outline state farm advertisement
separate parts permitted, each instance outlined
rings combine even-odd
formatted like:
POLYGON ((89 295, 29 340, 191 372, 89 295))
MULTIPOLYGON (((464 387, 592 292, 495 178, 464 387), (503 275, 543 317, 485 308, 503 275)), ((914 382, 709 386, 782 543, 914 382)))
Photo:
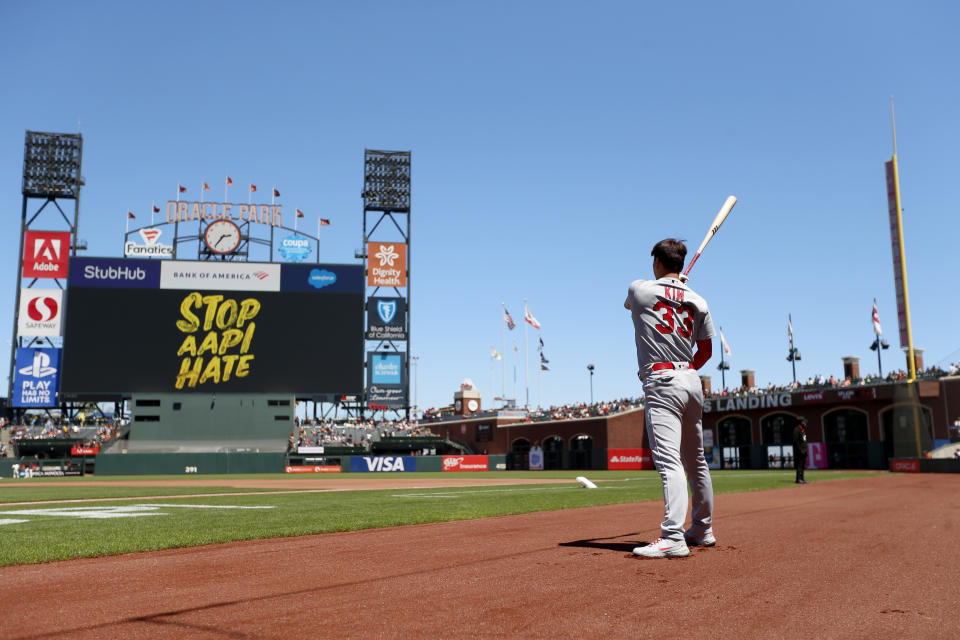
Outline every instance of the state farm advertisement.
POLYGON ((488 456, 484 455, 465 455, 461 456, 443 456, 442 465, 442 471, 447 472, 474 471, 489 471, 489 465, 488 456))
POLYGON ((616 448, 614 449, 608 449, 608 460, 607 462, 609 470, 645 470, 654 468, 651 450, 646 448, 616 448))
POLYGON ((24 237, 23 278, 66 278, 68 274, 68 265, 70 245, 70 232, 34 231, 26 231, 24 237))

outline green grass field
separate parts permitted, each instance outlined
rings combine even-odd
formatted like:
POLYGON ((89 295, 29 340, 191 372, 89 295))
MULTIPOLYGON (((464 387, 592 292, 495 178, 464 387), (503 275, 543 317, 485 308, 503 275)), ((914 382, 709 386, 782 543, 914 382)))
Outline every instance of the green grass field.
MULTIPOLYGON (((582 489, 573 478, 586 472, 507 472, 446 474, 440 473, 404 473, 403 478, 443 478, 455 482, 471 477, 570 479, 570 483, 394 490, 320 491, 297 488, 294 481, 288 491, 262 490, 227 487, 129 487, 124 482, 160 478, 144 476, 95 478, 110 481, 110 486, 84 487, 60 479, 56 486, 47 479, 0 481, 0 566, 201 545, 215 543, 447 521, 662 499, 659 478, 654 471, 591 471, 587 476, 599 484, 596 490, 582 489), (91 503, 55 502, 93 498, 108 499, 91 503), (45 504, 9 504, 45 500, 45 504), (250 495, 199 496, 217 493, 250 495)), ((792 471, 723 471, 712 474, 716 493, 751 491, 792 486, 792 471)), ((807 479, 814 482, 861 476, 868 473, 807 471, 807 479)), ((223 476, 225 483, 228 478, 287 478, 284 474, 262 474, 254 476, 223 476)), ((351 474, 351 478, 384 480, 383 474, 351 474)), ((162 478, 184 480, 183 475, 162 478)))

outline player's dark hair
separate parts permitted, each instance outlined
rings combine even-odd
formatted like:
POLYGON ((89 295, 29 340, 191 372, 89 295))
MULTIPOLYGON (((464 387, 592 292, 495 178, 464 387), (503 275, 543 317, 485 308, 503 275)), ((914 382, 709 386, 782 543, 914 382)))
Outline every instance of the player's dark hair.
POLYGON ((660 260, 661 264, 672 272, 679 273, 683 267, 687 251, 686 247, 680 239, 668 238, 657 243, 653 248, 651 255, 660 260))

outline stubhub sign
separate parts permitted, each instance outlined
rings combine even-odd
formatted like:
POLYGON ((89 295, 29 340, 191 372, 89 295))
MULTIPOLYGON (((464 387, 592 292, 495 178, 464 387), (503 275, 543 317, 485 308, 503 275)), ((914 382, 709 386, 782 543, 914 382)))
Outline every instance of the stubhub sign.
POLYGON ((142 260, 99 258, 72 258, 70 262, 68 284, 72 287, 147 288, 158 288, 160 283, 160 274, 161 262, 153 260, 142 260))
POLYGON ((411 472, 416 470, 416 458, 413 456, 390 456, 376 457, 368 456, 358 457, 356 456, 351 458, 350 468, 351 472, 411 472))

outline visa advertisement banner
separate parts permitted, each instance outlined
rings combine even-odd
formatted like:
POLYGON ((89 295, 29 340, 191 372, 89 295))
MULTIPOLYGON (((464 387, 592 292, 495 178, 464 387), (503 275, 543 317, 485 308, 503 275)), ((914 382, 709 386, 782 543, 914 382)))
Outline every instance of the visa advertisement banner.
POLYGON ((60 373, 61 350, 52 348, 29 348, 17 347, 15 361, 12 407, 57 407, 60 373))
POLYGON ((39 231, 25 231, 24 238, 23 278, 66 278, 68 273, 68 266, 70 247, 70 232, 39 231))
POLYGON ((351 472, 411 472, 416 470, 416 458, 413 456, 385 456, 381 457, 365 456, 355 456, 351 457, 350 468, 351 472))
POLYGON ((616 448, 607 450, 608 460, 608 470, 637 470, 654 469, 651 450, 646 448, 616 448))

